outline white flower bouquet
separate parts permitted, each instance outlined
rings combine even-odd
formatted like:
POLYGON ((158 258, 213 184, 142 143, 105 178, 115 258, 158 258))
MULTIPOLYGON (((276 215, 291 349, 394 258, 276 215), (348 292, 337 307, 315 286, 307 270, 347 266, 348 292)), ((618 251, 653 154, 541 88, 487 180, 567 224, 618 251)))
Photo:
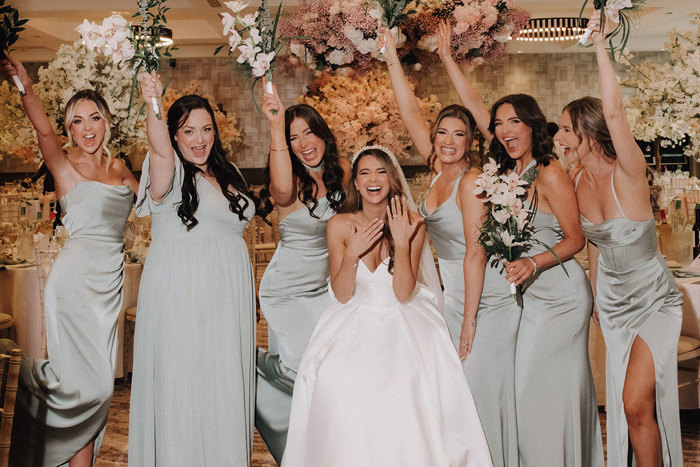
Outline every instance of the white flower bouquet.
MULTIPOLYGON (((267 78, 266 92, 272 93, 272 73, 275 57, 289 39, 282 37, 276 37, 278 24, 282 9, 281 3, 278 8, 274 19, 271 23, 270 17, 269 0, 262 0, 261 5, 256 12, 242 15, 242 11, 247 7, 249 2, 238 0, 223 2, 233 14, 226 12, 221 14, 224 28, 223 32, 224 36, 228 35, 228 55, 232 56, 235 52, 239 52, 236 59, 237 67, 244 75, 253 77, 251 91, 255 105, 259 109, 254 93, 255 86, 258 80, 264 76, 267 78)), ((214 51, 215 56, 227 45, 221 45, 214 51)))
MULTIPOLYGON (((26 29, 22 26, 27 23, 29 19, 20 19, 18 10, 10 5, 5 5, 5 0, 0 0, 0 58, 4 58, 9 48, 18 40, 18 33, 26 29)), ((22 84, 16 75, 11 76, 19 92, 22 96, 26 93, 22 84)))
MULTIPOLYGON (((622 55, 628 41, 631 28, 631 24, 630 15, 638 11, 646 0, 593 0, 594 9, 601 11, 600 32, 604 32, 606 19, 618 24, 606 37, 609 41, 609 45, 612 58, 615 58, 614 50, 619 50, 622 55)), ((593 30, 589 28, 579 40, 579 45, 582 46, 588 41, 593 30)), ((589 0, 584 0, 579 17, 581 16, 589 0)))
MULTIPOLYGON (((532 244, 539 244, 545 246, 561 262, 552 249, 547 245, 534 238, 535 230, 533 222, 537 209, 537 193, 534 194, 530 209, 525 209, 524 202, 527 198, 528 187, 534 180, 538 171, 537 167, 532 167, 520 178, 514 170, 509 174, 499 174, 500 165, 489 157, 489 162, 483 166, 483 172, 475 182, 474 194, 482 196, 482 201, 488 206, 488 213, 480 231, 479 241, 483 246, 494 267, 499 263, 510 262, 521 257, 530 249, 532 244)), ((515 285, 511 284, 511 293, 516 295, 517 289, 515 285)))
MULTIPOLYGON (((130 109, 134 91, 138 83, 138 75, 142 70, 148 73, 159 70, 161 56, 171 56, 170 52, 177 49, 162 41, 168 23, 164 13, 170 9, 165 6, 166 0, 137 0, 138 10, 134 17, 141 17, 141 26, 133 26, 120 15, 113 15, 104 19, 101 25, 85 20, 76 29, 81 35, 86 46, 91 51, 96 48, 109 57, 119 66, 129 65, 133 73, 132 86, 129 101, 130 109), (149 11, 155 8, 155 12, 149 11)), ((151 103, 157 118, 162 118, 157 101, 154 97, 151 103)))

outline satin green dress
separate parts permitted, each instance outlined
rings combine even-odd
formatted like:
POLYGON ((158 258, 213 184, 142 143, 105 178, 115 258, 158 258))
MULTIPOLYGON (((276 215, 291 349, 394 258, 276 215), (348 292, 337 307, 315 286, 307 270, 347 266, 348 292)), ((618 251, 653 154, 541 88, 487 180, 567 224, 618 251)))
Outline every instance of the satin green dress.
POLYGON ((330 303, 328 284, 330 274, 326 234, 327 221, 334 213, 326 197, 320 198, 312 216, 308 208, 304 207, 287 215, 279 224, 280 240, 278 247, 263 276, 259 291, 260 308, 268 324, 269 352, 258 349, 258 379, 256 409, 256 427, 276 461, 280 464, 286 443, 294 383, 301 359, 319 319, 330 303))
POLYGON ((679 414, 677 368, 677 347, 682 321, 682 297, 665 260, 658 249, 654 217, 642 222, 631 220, 626 217, 616 194, 611 176, 612 192, 622 217, 609 219, 595 225, 581 214, 583 234, 599 248, 596 301, 606 346, 607 438, 608 462, 610 466, 625 466, 631 462, 627 426, 622 399, 622 395, 632 343, 637 336, 641 337, 650 349, 654 362, 656 385, 656 418, 661 436, 664 466, 682 466, 683 462, 679 414))
POLYGON ((133 204, 133 193, 129 187, 107 185, 93 180, 78 183, 60 199, 65 214, 62 221, 70 233, 49 274, 44 291, 47 348, 48 360, 24 357, 21 369, 21 389, 18 395, 14 424, 11 466, 56 466, 65 464, 92 440, 96 440, 93 453, 97 456, 106 423, 114 385, 114 368, 117 352, 117 320, 122 304, 124 226, 133 204))
MULTIPOLYGON (((515 383, 518 420, 518 444, 520 451, 520 463, 523 467, 536 466, 588 467, 605 465, 596 398, 588 352, 588 333, 593 302, 591 287, 585 272, 574 258, 564 262, 564 267, 557 265, 539 271, 523 285, 523 311, 516 350, 515 365, 515 383)), ((561 231, 555 215, 538 210, 533 221, 536 239, 552 248, 560 241, 561 231)), ((527 255, 533 256, 547 250, 543 245, 533 243, 527 255)))
MULTIPOLYGON (((509 286, 499 269, 486 265, 484 284, 477 314, 477 330, 470 355, 462 363, 486 437, 494 466, 518 466, 518 439, 515 402, 515 346, 520 318, 521 310, 514 297, 510 294, 509 286)), ((466 248, 461 213, 455 200, 461 176, 456 181, 451 196, 432 213, 428 214, 425 202, 420 205, 419 212, 425 218, 427 230, 431 238, 438 258, 441 277, 444 287, 444 316, 454 344, 458 348, 464 311, 465 289, 463 264, 466 248)))
POLYGON ((242 219, 229 208, 229 200, 200 174, 195 175, 195 188, 200 201, 194 217, 200 222, 189 231, 176 212, 182 198, 183 166, 177 155, 171 187, 160 202, 153 201, 150 194, 149 156, 143 166, 136 212, 140 216, 152 214, 152 238, 140 284, 134 340, 134 359, 129 426, 129 465, 134 467, 249 466, 252 449, 255 395, 255 295, 252 268, 243 232, 255 211, 253 201, 249 200, 242 219))

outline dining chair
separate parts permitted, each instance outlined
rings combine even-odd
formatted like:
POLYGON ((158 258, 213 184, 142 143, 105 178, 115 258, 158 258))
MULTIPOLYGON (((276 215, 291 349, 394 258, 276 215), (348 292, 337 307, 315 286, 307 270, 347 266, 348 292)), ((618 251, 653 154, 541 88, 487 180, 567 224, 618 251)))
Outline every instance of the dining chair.
POLYGON ((19 349, 13 349, 7 354, 0 354, 0 380, 2 383, 0 390, 1 412, 0 429, 0 467, 4 467, 8 466, 15 404, 18 387, 18 383, 22 351, 19 349))

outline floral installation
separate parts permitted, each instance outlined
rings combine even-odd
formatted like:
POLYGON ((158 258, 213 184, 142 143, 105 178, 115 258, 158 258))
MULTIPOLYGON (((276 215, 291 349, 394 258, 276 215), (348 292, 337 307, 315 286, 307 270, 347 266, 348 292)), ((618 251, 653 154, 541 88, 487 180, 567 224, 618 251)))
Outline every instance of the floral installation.
MULTIPOLYGON (((514 170, 507 174, 500 173, 500 166, 493 158, 489 158, 489 162, 484 164, 483 172, 475 182, 474 195, 481 196, 488 209, 488 213, 480 231, 479 240, 491 261, 492 267, 496 267, 499 263, 510 262, 522 257, 535 243, 546 247, 564 267, 554 251, 550 247, 534 238, 536 230, 533 223, 537 210, 537 191, 533 195, 530 209, 526 209, 524 203, 527 198, 528 188, 534 180, 538 172, 537 166, 533 166, 520 177, 514 170)), ((511 283, 511 294, 517 294, 517 288, 511 283)))
POLYGON ((637 66, 632 62, 633 56, 629 54, 622 57, 621 61, 627 65, 628 76, 621 81, 622 86, 635 89, 635 95, 625 97, 627 116, 635 138, 645 141, 652 141, 658 138, 664 138, 674 144, 681 144, 688 138, 690 143, 685 146, 685 154, 700 161, 700 12, 693 14, 691 21, 697 28, 680 34, 675 28, 669 32, 665 47, 670 53, 670 59, 660 63, 646 61, 637 66))
MULTIPOLYGON (((606 20, 610 20, 618 25, 605 37, 609 40, 609 46, 612 58, 615 59, 615 51, 617 50, 621 55, 628 41, 631 28, 631 23, 630 16, 636 13, 642 7, 646 0, 593 0, 593 5, 596 10, 601 10, 600 32, 604 31, 606 20)), ((593 31, 589 27, 577 43, 581 46, 585 45, 589 39, 593 31)), ((583 14, 584 9, 590 0, 584 0, 579 17, 583 14)))
MULTIPOLYGON (((323 117, 335 135, 341 155, 348 157, 360 148, 366 145, 376 144, 388 147, 399 159, 407 159, 412 145, 409 135, 400 117, 393 93, 389 75, 384 71, 375 68, 363 73, 352 73, 348 75, 323 73, 309 85, 307 94, 298 98, 296 102, 307 104, 315 108, 323 117)), ((442 106, 434 95, 419 100, 422 116, 429 125, 434 123, 442 106)))
MULTIPOLYGON (((217 126, 219 131, 219 136, 224 150, 232 157, 245 146, 244 140, 245 136, 235 113, 226 113, 217 109, 213 109, 217 126)), ((174 102, 181 97, 190 94, 197 94, 211 101, 211 96, 203 95, 199 92, 199 84, 196 80, 192 80, 186 87, 179 90, 175 90, 171 88, 165 91, 162 101, 164 111, 167 112, 174 102)))
MULTIPOLYGON (((270 19, 269 0, 262 0, 261 5, 256 12, 247 14, 242 16, 242 11, 248 6, 248 2, 234 0, 223 3, 236 15, 225 12, 221 14, 224 28, 223 32, 224 36, 230 34, 228 41, 228 56, 238 53, 236 69, 245 76, 253 76, 251 91, 256 108, 260 111, 255 96, 254 88, 258 80, 264 76, 267 80, 266 92, 272 93, 272 73, 276 56, 288 40, 284 35, 276 36, 283 5, 279 5, 274 20, 270 19)), ((217 55, 226 45, 217 48, 213 54, 217 55)))
POLYGON ((0 127, 3 129, 0 132, 0 160, 2 160, 4 154, 11 155, 29 162, 39 161, 38 154, 38 149, 33 128, 27 117, 22 104, 20 94, 15 91, 13 87, 6 80, 0 83, 0 101, 5 102, 0 108, 0 127))
POLYGON ((437 60, 437 29, 440 21, 448 20, 453 24, 452 53, 458 62, 465 63, 468 68, 494 62, 507 56, 506 42, 513 33, 519 31, 531 18, 524 10, 513 9, 513 0, 474 0, 454 1, 415 0, 404 2, 385 0, 307 0, 300 5, 299 13, 282 23, 281 29, 289 36, 305 36, 291 42, 292 61, 319 70, 336 70, 342 67, 351 67, 356 70, 367 69, 374 60, 381 60, 376 44, 378 26, 389 26, 396 40, 402 62, 413 65, 437 60), (402 12, 396 12, 402 6, 402 12))
MULTIPOLYGON (((11 5, 5 5, 5 0, 0 0, 0 58, 4 58, 12 45, 17 41, 19 32, 25 29, 23 26, 28 22, 28 19, 20 19, 18 10, 11 5)), ((25 94, 25 89, 17 76, 13 74, 12 78, 21 96, 25 94)))
POLYGON ((507 56, 507 41, 528 23, 530 16, 526 11, 514 8, 514 0, 465 0, 461 1, 449 0, 443 1, 415 0, 417 13, 408 22, 404 31, 410 43, 416 43, 415 50, 403 61, 434 61, 436 56, 427 56, 416 51, 436 52, 438 46, 437 35, 437 28, 440 21, 447 20, 452 24, 452 33, 451 44, 453 57, 459 63, 464 63, 467 70, 503 59, 507 56))
MULTIPOLYGON (((171 51, 177 48, 165 44, 162 39, 167 27, 167 20, 164 14, 170 9, 165 6, 167 0, 137 0, 138 9, 133 17, 141 17, 141 26, 132 26, 121 15, 113 15, 104 19, 101 25, 85 20, 76 29, 80 34, 87 47, 91 51, 98 49, 105 55, 111 57, 115 64, 121 67, 128 64, 132 71, 132 86, 129 98, 129 109, 130 109, 138 82, 138 76, 141 71, 148 73, 159 70, 161 56, 171 56, 171 51)), ((157 117, 162 118, 156 98, 151 98, 151 104, 157 117)))

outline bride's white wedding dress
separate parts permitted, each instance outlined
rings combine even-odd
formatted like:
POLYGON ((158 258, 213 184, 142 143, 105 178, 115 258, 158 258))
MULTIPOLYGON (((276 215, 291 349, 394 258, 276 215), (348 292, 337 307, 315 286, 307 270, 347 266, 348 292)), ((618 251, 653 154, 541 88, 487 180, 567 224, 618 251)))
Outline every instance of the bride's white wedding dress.
POLYGON ((386 259, 373 273, 361 260, 358 266, 354 296, 344 305, 334 299, 319 321, 302 360, 294 389, 289 432, 282 465, 286 467, 328 467, 399 466, 404 467, 491 466, 492 462, 481 424, 457 354, 432 292, 418 283, 411 300, 401 305, 395 297, 386 259))

